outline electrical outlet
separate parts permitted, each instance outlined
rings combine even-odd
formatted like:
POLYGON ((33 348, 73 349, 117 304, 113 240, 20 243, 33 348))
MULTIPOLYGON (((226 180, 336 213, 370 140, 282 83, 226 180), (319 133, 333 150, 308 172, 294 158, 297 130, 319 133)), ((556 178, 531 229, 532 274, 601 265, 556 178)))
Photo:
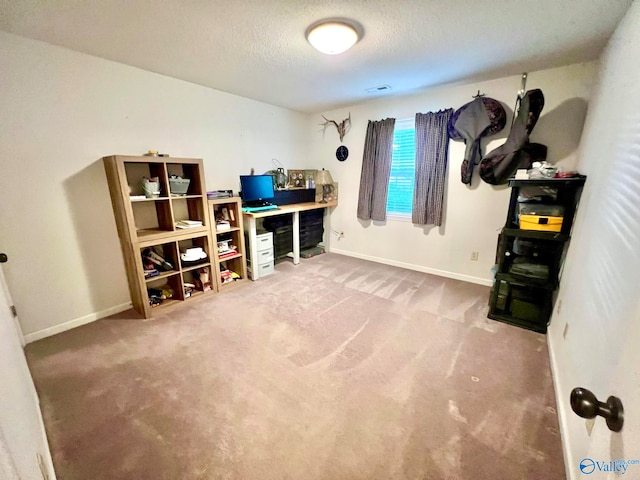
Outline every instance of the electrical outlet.
POLYGON ((476 251, 472 251, 471 254, 471 261, 478 261, 479 254, 480 253, 476 251))

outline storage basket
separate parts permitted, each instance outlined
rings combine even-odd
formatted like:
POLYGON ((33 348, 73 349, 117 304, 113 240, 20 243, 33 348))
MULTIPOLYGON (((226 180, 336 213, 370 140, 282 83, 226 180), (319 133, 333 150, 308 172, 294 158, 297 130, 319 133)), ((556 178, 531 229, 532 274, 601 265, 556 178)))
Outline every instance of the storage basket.
POLYGON ((519 214, 524 215, 537 215, 542 216, 563 217, 564 213, 564 207, 560 205, 554 205, 538 203, 519 203, 519 214))
POLYGON ((186 195, 190 184, 190 179, 183 178, 177 177, 169 177, 169 185, 170 191, 172 195, 186 195))
POLYGON ((141 184, 142 190, 146 198, 156 198, 160 196, 160 183, 155 181, 149 181, 149 179, 143 179, 141 184))

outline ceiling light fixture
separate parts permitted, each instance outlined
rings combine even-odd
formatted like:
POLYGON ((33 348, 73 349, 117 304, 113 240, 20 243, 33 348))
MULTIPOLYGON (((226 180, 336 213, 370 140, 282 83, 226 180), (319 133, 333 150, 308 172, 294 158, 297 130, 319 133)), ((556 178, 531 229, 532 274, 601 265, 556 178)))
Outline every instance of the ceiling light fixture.
POLYGON ((358 41, 361 36, 355 26, 342 20, 324 20, 309 27, 306 33, 306 37, 310 44, 320 52, 330 55, 334 55, 343 53, 352 47, 358 41))

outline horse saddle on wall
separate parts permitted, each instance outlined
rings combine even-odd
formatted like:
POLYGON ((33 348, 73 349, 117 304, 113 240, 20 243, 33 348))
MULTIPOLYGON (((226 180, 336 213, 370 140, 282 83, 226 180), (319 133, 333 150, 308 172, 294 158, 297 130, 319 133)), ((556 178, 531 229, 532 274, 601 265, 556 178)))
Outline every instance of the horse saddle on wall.
POLYGON ((546 159, 547 153, 547 146, 536 143, 529 143, 529 136, 537 122, 544 105, 544 96, 540 88, 526 92, 520 101, 520 106, 508 137, 504 144, 490 152, 480 162, 479 171, 481 178, 487 183, 496 185, 506 183, 518 168, 529 168, 534 161, 542 161, 546 159))
POLYGON ((506 124, 506 113, 499 101, 486 97, 479 97, 474 100, 462 106, 451 116, 448 126, 448 133, 450 138, 455 141, 464 141, 466 145, 465 156, 461 168, 461 182, 470 185, 474 167, 481 160, 480 143, 482 137, 492 135, 502 130, 506 124))

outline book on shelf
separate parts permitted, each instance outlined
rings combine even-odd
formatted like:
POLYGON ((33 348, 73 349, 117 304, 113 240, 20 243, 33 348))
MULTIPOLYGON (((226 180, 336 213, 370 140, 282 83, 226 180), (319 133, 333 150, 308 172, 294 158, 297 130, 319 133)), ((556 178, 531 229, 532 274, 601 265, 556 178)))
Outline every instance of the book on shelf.
POLYGON ((222 284, 233 282, 242 278, 239 274, 235 272, 228 269, 222 269, 220 273, 221 281, 222 284))
POLYGON ((221 283, 223 284, 230 283, 236 280, 230 275, 226 276, 221 276, 221 283))
POLYGON ((233 193, 232 190, 213 190, 215 191, 211 191, 207 192, 207 197, 210 199, 229 198, 233 197, 233 193))
POLYGON ((235 256, 237 253, 237 249, 234 245, 234 247, 219 253, 219 259, 221 259, 221 260, 228 257, 235 256))
POLYGON ((175 223, 176 228, 183 229, 199 227, 203 227, 203 223, 202 221, 194 220, 180 220, 175 223))
POLYGON ((160 273, 158 270, 154 269, 145 269, 144 271, 144 275, 145 279, 154 277, 159 275, 160 273))

